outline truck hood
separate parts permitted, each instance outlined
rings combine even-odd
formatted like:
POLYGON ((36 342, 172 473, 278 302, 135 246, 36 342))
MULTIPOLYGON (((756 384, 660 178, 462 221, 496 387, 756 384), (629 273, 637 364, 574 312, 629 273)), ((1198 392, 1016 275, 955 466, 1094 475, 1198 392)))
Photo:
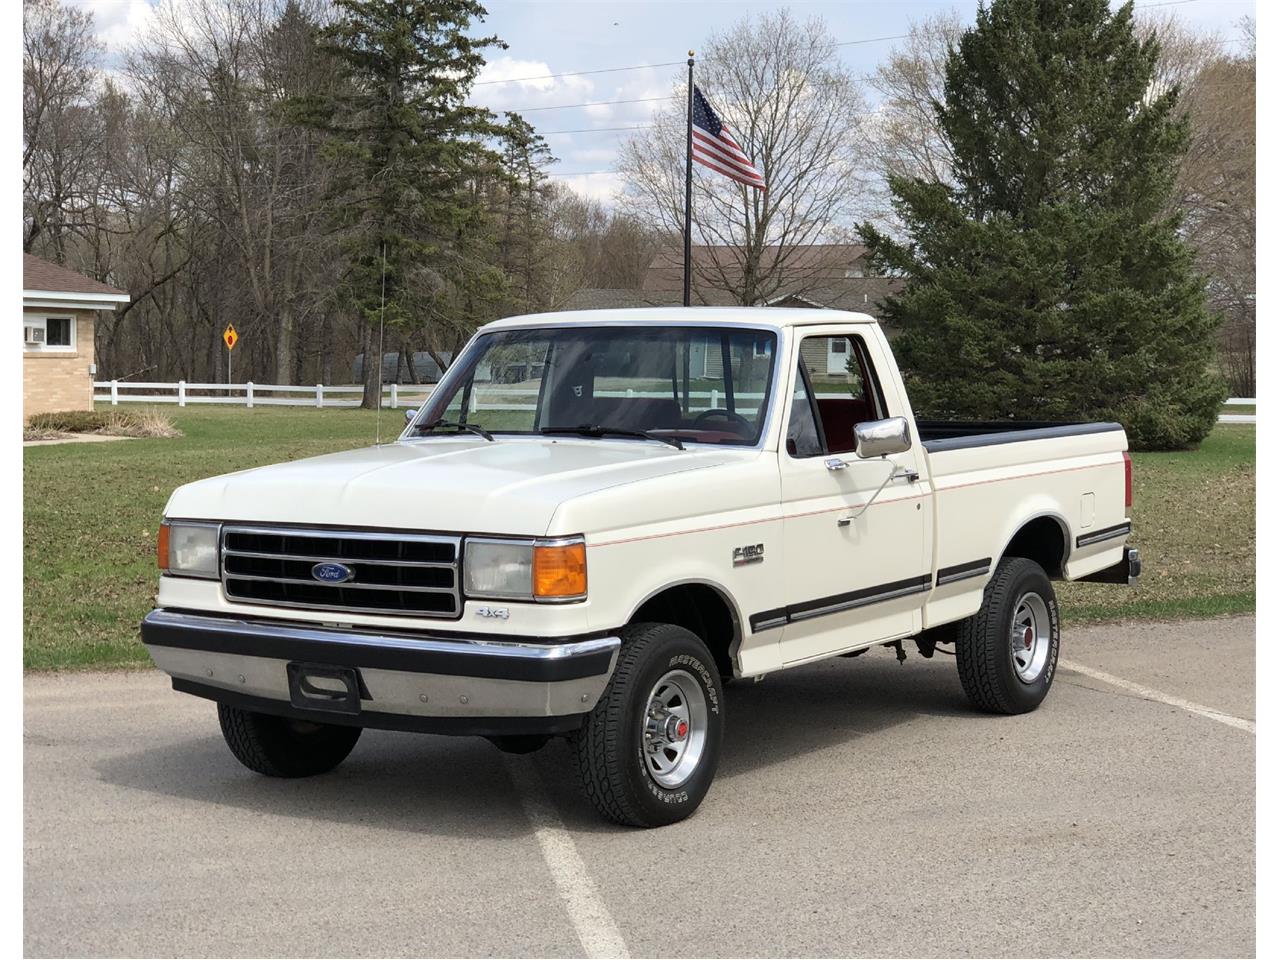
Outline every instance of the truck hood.
POLYGON ((666 445, 644 441, 580 440, 576 438, 502 438, 493 443, 471 437, 421 440, 354 450, 233 473, 185 485, 174 492, 165 511, 170 518, 354 526, 535 536, 546 535, 556 509, 567 500, 612 487, 716 466, 756 452, 691 446, 682 451, 666 445))

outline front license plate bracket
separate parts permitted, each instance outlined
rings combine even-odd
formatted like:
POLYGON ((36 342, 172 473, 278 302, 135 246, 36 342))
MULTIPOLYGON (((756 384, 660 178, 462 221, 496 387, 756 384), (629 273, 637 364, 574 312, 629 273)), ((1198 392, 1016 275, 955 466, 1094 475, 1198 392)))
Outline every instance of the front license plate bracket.
POLYGON ((359 714, 364 687, 358 671, 354 668, 301 662, 289 662, 287 668, 291 703, 295 708, 347 714, 359 714))

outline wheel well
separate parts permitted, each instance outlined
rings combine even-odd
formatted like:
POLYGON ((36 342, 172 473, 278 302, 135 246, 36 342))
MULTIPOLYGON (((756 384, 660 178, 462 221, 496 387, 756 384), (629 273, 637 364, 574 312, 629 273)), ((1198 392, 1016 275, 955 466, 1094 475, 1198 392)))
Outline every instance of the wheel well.
POLYGON ((694 583, 670 587, 648 599, 639 607, 631 619, 632 623, 648 622, 673 624, 689 630, 704 642, 713 656, 723 676, 733 676, 732 650, 738 633, 736 619, 729 603, 716 589, 705 584, 694 583))
POLYGON ((1042 516, 1029 521, 1017 532, 1006 548, 1002 556, 1020 557, 1032 560, 1040 565, 1049 577, 1060 577, 1067 551, 1067 538, 1059 522, 1052 517, 1042 516))

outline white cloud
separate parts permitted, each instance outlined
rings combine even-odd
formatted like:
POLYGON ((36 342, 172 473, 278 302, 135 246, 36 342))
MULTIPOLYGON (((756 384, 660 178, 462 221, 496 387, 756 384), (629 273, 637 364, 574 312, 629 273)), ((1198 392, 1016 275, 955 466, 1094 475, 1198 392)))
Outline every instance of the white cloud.
POLYGON ((82 8, 93 15, 96 37, 106 48, 108 55, 120 53, 144 31, 155 13, 155 6, 147 0, 87 0, 82 8))
POLYGON ((488 61, 483 67, 471 92, 472 102, 498 112, 540 106, 550 106, 592 99, 593 83, 586 77, 548 77, 555 72, 547 62, 502 56, 488 61))
POLYGON ((558 175, 554 179, 582 195, 612 205, 621 189, 621 177, 614 172, 599 173, 615 167, 620 148, 632 132, 610 128, 646 126, 676 91, 678 69, 651 67, 621 72, 572 77, 547 76, 567 67, 547 61, 501 56, 486 63, 471 93, 471 102, 497 111, 510 110, 521 113, 547 140, 548 146, 560 162, 550 169, 558 175), (641 101, 626 103, 599 103, 618 100, 641 101), (592 171, 592 175, 575 175, 575 171, 592 171), (588 102, 594 105, 568 107, 588 102), (566 109, 536 109, 562 106, 566 109), (482 83, 502 80, 506 83, 482 83))
POLYGON ((560 183, 568 187, 580 195, 610 205, 616 202, 622 190, 621 177, 615 173, 605 173, 592 176, 582 175, 575 176, 569 175, 554 178, 560 183))

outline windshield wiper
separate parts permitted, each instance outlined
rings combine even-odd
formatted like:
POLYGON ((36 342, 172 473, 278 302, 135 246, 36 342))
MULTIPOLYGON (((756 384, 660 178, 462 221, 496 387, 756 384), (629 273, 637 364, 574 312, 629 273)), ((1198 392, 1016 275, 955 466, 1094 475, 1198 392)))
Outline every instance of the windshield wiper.
POLYGON ((595 424, 584 424, 577 426, 558 426, 541 428, 540 433, 545 434, 558 434, 577 435, 594 437, 617 436, 651 440, 665 443, 681 450, 685 449, 683 443, 677 438, 669 436, 653 431, 641 431, 595 424))
POLYGON ((494 436, 487 430, 477 425, 468 423, 437 419, 431 423, 422 425, 418 428, 422 434, 439 427, 453 428, 457 430, 464 430, 481 437, 490 442, 494 442, 494 436))

